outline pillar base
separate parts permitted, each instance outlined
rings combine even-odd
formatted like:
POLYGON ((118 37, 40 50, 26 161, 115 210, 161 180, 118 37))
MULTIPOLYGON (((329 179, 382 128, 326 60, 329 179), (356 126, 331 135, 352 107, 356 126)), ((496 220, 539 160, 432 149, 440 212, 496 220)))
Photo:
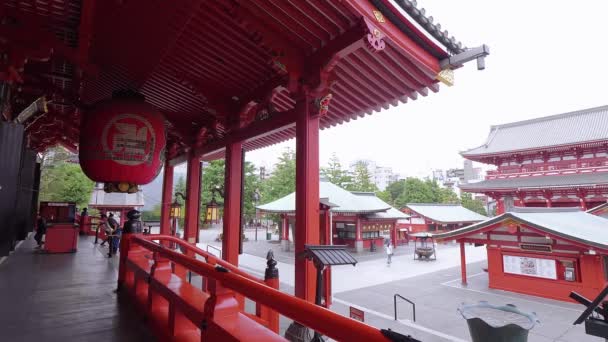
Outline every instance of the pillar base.
POLYGON ((289 252, 290 250, 290 241, 288 240, 281 240, 281 250, 284 252, 289 252))
POLYGON ((356 240, 355 243, 355 252, 359 253, 363 251, 364 247, 363 246, 363 241, 361 240, 356 240))

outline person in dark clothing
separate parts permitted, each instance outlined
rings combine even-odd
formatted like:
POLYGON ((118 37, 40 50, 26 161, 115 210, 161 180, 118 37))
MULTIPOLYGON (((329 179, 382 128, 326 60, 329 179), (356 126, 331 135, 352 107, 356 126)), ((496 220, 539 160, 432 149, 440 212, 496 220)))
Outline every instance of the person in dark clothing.
MULTIPOLYGON (((112 236, 119 225, 115 218, 113 213, 109 213, 109 217, 105 220, 104 231, 106 237, 105 239, 101 244, 102 247, 107 242, 111 247, 112 241, 112 236)), ((104 214, 102 214, 102 218, 106 218, 104 214)))
POLYGON ((42 242, 43 237, 46 233, 47 227, 47 223, 44 217, 43 217, 39 214, 38 213, 37 220, 37 226, 36 233, 34 237, 34 238, 38 245, 36 248, 41 248, 43 244, 43 240, 42 242))
POLYGON ((79 220, 78 222, 80 226, 80 234, 86 234, 84 233, 88 230, 85 227, 86 224, 88 224, 87 221, 88 214, 88 210, 85 206, 80 214, 79 220))

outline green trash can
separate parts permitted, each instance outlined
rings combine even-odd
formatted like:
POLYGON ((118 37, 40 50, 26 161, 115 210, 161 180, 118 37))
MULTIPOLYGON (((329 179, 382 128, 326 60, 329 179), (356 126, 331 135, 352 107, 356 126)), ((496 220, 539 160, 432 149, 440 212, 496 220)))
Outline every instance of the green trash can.
POLYGON ((457 309, 467 321, 471 338, 473 342, 483 342, 487 341, 498 342, 526 342, 528 339, 528 332, 539 322, 534 312, 529 314, 521 311, 514 305, 510 304, 499 306, 492 305, 485 301, 482 301, 477 304, 468 305, 464 303, 457 309))
POLYGON ((271 240, 272 238, 272 233, 268 232, 267 234, 266 232, 266 240, 271 240))

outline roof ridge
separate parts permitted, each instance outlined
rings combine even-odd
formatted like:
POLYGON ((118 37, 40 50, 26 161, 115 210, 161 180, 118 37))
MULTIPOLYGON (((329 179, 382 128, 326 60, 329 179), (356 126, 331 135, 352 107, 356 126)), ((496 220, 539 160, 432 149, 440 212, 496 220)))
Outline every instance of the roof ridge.
MULTIPOLYGON (((520 126, 539 122, 555 120, 560 119, 567 117, 581 115, 589 114, 593 114, 601 110, 608 110, 608 105, 599 106, 585 109, 558 114, 555 114, 547 116, 543 116, 531 119, 530 119, 491 126, 491 132, 500 128, 505 128, 509 127, 520 126)), ((485 144, 480 146, 487 145, 485 144)))
POLYGON ((412 205, 423 206, 461 206, 460 204, 456 203, 406 203, 406 206, 412 205))

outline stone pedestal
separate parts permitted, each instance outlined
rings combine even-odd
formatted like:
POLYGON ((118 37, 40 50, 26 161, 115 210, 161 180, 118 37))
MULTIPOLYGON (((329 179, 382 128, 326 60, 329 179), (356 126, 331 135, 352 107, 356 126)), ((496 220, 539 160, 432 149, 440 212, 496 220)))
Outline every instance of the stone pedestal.
POLYGON ((284 252, 289 252, 290 250, 290 241, 288 240, 281 240, 281 250, 284 252))
POLYGON ((363 241, 361 240, 356 240, 355 243, 355 252, 359 253, 363 251, 363 241))

